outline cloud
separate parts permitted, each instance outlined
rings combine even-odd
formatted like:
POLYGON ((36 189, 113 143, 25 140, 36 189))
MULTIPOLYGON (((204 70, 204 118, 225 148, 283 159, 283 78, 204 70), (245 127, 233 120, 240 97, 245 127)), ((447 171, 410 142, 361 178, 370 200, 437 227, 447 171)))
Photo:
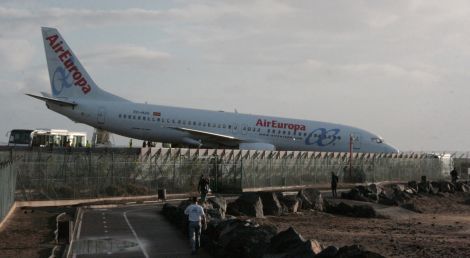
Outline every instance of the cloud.
POLYGON ((0 68, 4 71, 20 71, 26 69, 30 64, 34 54, 35 50, 33 46, 29 41, 21 39, 12 39, 0 38, 0 68))
POLYGON ((124 66, 137 66, 148 69, 152 69, 156 66, 160 66, 162 62, 167 62, 171 59, 171 55, 168 53, 149 49, 145 47, 132 45, 117 45, 113 46, 103 46, 97 47, 81 56, 79 57, 93 64, 108 64, 124 66))
POLYGON ((386 63, 381 64, 367 63, 362 63, 339 65, 325 63, 318 60, 308 59, 305 62, 304 68, 311 71, 319 71, 325 73, 331 73, 337 76, 342 76, 362 78, 369 80, 371 78, 382 77, 382 80, 395 80, 399 81, 408 80, 412 82, 431 86, 439 82, 440 77, 435 71, 421 70, 416 67, 408 68, 399 65, 386 63))

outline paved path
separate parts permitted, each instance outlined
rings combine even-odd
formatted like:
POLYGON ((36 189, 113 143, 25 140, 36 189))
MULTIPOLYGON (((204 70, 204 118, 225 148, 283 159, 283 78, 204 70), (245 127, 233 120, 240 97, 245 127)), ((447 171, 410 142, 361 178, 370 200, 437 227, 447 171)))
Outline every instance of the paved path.
POLYGON ((106 208, 86 209, 84 213, 78 236, 73 248, 73 257, 85 258, 98 257, 154 258, 173 257, 211 257, 201 250, 197 256, 190 255, 190 251, 189 242, 183 233, 173 226, 160 214, 161 205, 140 205, 126 206, 114 208, 106 208))

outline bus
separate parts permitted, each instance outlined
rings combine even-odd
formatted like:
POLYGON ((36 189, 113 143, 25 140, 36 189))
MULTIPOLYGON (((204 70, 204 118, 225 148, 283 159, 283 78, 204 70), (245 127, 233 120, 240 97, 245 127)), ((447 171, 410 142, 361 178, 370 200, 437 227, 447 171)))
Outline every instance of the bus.
POLYGON ((67 130, 57 129, 38 129, 34 130, 28 129, 14 129, 10 131, 9 136, 8 146, 28 147, 52 147, 50 146, 59 147, 85 147, 87 142, 87 136, 85 132, 72 132, 67 130))

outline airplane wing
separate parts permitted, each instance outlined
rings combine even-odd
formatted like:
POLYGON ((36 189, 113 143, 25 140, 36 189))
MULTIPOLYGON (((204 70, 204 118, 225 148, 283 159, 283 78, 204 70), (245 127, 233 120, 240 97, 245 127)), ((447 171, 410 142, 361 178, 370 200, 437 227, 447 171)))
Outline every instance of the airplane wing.
POLYGON ((77 105, 77 103, 70 101, 62 100, 49 97, 33 95, 34 94, 27 94, 26 92, 26 95, 46 102, 50 102, 58 105, 65 106, 71 106, 73 107, 77 105))
POLYGON ((204 131, 187 128, 179 127, 167 127, 169 128, 189 133, 197 139, 202 138, 205 140, 214 142, 223 143, 232 143, 237 144, 241 142, 242 140, 232 136, 204 131))

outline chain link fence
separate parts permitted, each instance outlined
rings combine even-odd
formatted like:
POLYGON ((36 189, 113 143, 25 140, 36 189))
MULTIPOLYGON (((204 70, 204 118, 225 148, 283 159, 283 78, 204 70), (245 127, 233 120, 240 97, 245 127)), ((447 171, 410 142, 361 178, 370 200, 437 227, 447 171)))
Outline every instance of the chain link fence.
POLYGON ((16 175, 16 171, 14 165, 11 154, 10 152, 0 152, 0 223, 5 218, 13 204, 15 200, 16 175))
MULTIPOLYGON (((17 173, 16 200, 41 200, 95 198, 113 196, 154 195, 162 188, 171 193, 195 192, 201 174, 211 177, 211 189, 216 192, 236 192, 266 188, 285 188, 297 186, 315 186, 328 185, 333 171, 339 176, 340 182, 365 182, 418 180, 424 174, 430 179, 438 179, 445 176, 451 165, 444 162, 438 156, 421 153, 383 154, 354 153, 351 159, 349 153, 322 153, 316 152, 225 150, 152 148, 138 149, 57 149, 52 152, 40 148, 32 150, 14 150, 12 154, 16 164, 7 168, 2 168, 2 176, 7 175, 9 179, 1 179, 2 191, 15 187, 13 173, 17 173)), ((8 201, 6 195, 2 193, 2 202, 8 201)), ((9 152, 0 152, 1 156, 10 155, 9 152)))

